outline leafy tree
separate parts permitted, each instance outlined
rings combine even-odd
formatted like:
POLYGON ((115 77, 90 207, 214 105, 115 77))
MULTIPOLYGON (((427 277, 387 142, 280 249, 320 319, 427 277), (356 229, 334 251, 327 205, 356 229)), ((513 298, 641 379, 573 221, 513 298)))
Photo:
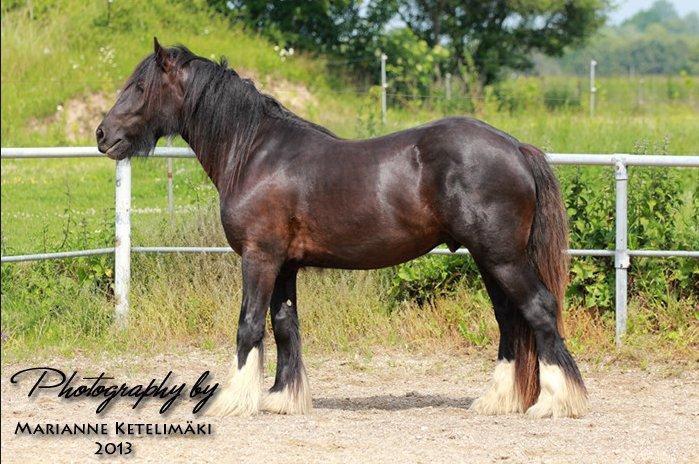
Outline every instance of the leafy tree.
POLYGON ((361 4, 359 0, 309 0, 299 1, 277 0, 268 1, 262 0, 209 0, 209 4, 216 10, 237 21, 241 21, 267 36, 286 46, 304 48, 308 50, 327 51, 338 45, 341 38, 355 27, 361 4))
MULTIPOLYGON (((598 70, 600 74, 612 75, 625 74, 631 72, 638 74, 699 74, 699 16, 693 12, 681 18, 672 5, 664 0, 658 0, 649 9, 640 11, 618 26, 605 28, 598 34, 583 48, 571 50, 557 63, 562 71, 583 74, 587 73, 590 59, 596 59, 599 64, 598 70)), ((543 59, 538 59, 541 65, 549 67, 556 64, 543 59)))
POLYGON ((632 29, 641 33, 652 32, 654 30, 663 30, 672 35, 682 35, 699 36, 699 15, 695 12, 691 12, 683 17, 680 16, 674 6, 666 0, 658 0, 646 10, 642 10, 623 22, 617 30, 625 30, 632 29))
POLYGON ((448 60, 434 60, 436 68, 430 71, 431 76, 439 76, 440 71, 476 71, 483 86, 499 78, 504 68, 527 69, 532 65, 531 55, 535 50, 548 55, 560 55, 566 46, 580 44, 603 23, 607 0, 368 0, 306 0, 302 2, 283 0, 209 0, 216 10, 251 26, 280 43, 313 51, 331 52, 346 59, 354 70, 364 72, 375 66, 376 56, 382 44, 393 47, 392 59, 410 58, 416 49, 424 48, 426 53, 448 54, 448 60), (405 48, 407 55, 402 57, 401 48, 394 46, 396 36, 409 40, 405 48), (412 34, 397 32, 401 28, 408 28, 412 34))
POLYGON ((658 0, 649 8, 638 12, 630 18, 623 22, 621 26, 631 26, 640 31, 645 31, 650 25, 654 24, 671 22, 680 18, 674 6, 668 0, 658 0))
POLYGON ((419 37, 432 46, 443 44, 452 50, 450 68, 455 69, 471 63, 483 85, 491 83, 499 78, 504 68, 527 69, 532 66, 531 56, 533 52, 540 52, 546 55, 561 55, 566 47, 580 45, 604 23, 607 0, 390 0, 383 0, 396 5, 398 17, 419 37))

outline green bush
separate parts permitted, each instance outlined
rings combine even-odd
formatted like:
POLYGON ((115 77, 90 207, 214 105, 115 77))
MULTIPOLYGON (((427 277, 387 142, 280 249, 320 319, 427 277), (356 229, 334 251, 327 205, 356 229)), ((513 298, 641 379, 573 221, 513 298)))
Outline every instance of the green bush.
POLYGON ((449 57, 448 50, 438 45, 431 49, 424 40, 418 39, 409 29, 398 29, 389 33, 379 41, 380 50, 391 58, 386 65, 386 70, 389 81, 389 92, 397 94, 397 101, 407 98, 427 95, 432 87, 439 68, 449 57))
POLYGON ((472 281, 478 274, 474 261, 470 257, 458 256, 425 256, 425 257, 402 264, 395 269, 390 280, 389 296, 396 302, 403 301, 414 301, 420 304, 431 302, 438 297, 450 295, 457 289, 459 285, 467 281, 472 281))
MULTIPOLYGON (((572 247, 577 248, 613 249, 615 241, 615 214, 613 177, 608 169, 575 168, 566 170, 562 169, 559 173, 562 182, 562 191, 569 220, 569 232, 572 247)), ((568 294, 587 307, 600 307, 607 308, 613 306, 613 272, 609 272, 613 265, 613 259, 604 257, 576 257, 571 260, 570 269, 570 283, 568 294)))
POLYGON ((111 275, 111 260, 104 257, 71 259, 69 263, 61 261, 43 261, 35 263, 2 266, 2 326, 3 336, 9 344, 49 346, 70 350, 81 340, 101 338, 111 328, 113 306, 107 292, 97 287, 103 285, 101 276, 107 272, 111 275))

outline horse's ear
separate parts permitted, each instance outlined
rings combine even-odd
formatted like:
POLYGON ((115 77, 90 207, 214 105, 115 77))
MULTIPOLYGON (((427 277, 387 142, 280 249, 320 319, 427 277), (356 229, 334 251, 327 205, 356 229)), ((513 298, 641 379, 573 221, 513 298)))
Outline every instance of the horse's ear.
POLYGON ((154 37, 154 52, 156 63, 163 71, 168 72, 171 65, 167 50, 161 46, 156 37, 154 37))

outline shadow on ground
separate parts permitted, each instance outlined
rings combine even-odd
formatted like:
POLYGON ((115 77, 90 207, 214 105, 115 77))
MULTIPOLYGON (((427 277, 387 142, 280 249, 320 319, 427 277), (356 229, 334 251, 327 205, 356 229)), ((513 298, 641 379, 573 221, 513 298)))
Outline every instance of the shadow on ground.
POLYGON ((379 410, 393 411, 433 407, 442 407, 468 409, 474 401, 474 398, 452 398, 440 395, 425 395, 414 392, 410 392, 403 396, 387 395, 378 395, 365 397, 351 398, 316 398, 313 402, 314 407, 320 409, 332 409, 353 411, 368 410, 374 409, 379 410))

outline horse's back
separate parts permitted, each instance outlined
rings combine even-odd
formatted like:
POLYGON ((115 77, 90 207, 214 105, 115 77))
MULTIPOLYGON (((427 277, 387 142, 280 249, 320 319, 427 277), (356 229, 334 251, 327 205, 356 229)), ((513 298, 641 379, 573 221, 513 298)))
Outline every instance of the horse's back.
POLYGON ((419 155, 418 161, 424 165, 435 164, 451 168, 462 166, 469 168, 476 168, 480 165, 490 167, 494 164, 499 164, 503 168, 522 171, 527 165, 522 159, 519 151, 520 143, 516 138, 478 119, 462 116, 455 116, 437 120, 415 127, 374 138, 361 140, 349 140, 335 139, 327 141, 328 147, 324 152, 332 157, 327 162, 341 162, 343 158, 348 157, 350 162, 358 164, 366 163, 373 159, 386 159, 395 157, 414 158, 415 154, 419 155))

